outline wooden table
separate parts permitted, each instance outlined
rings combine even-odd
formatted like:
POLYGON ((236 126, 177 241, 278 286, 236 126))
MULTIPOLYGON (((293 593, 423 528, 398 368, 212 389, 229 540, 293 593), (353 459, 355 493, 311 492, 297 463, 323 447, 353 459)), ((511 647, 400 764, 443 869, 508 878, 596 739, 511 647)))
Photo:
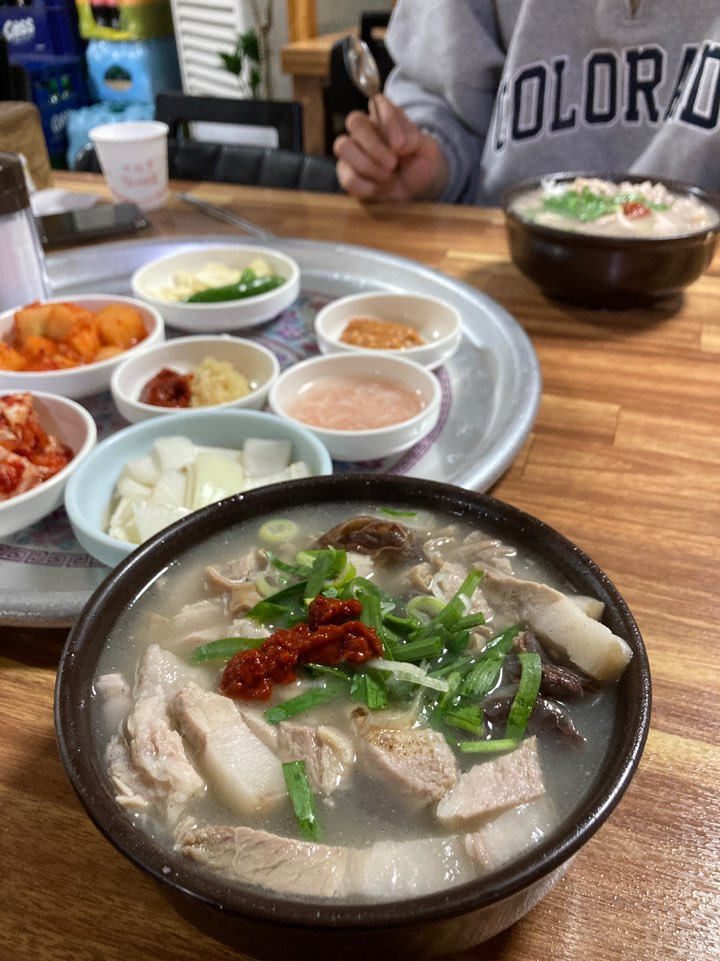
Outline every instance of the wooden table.
MULTIPOLYGON (((679 303, 625 312, 590 312, 546 301, 510 264, 499 211, 418 205, 408 209, 360 206, 351 199, 219 185, 182 184, 205 199, 224 204, 279 234, 371 245, 411 257, 480 288, 505 306, 529 333, 539 358, 545 385, 537 423, 515 463, 494 487, 493 494, 542 518, 580 545, 608 572, 630 604, 647 644, 654 678, 653 725, 639 773, 615 813, 577 857, 569 872, 530 915, 484 946, 461 956, 464 961, 701 961, 720 958, 720 686, 715 665, 720 617, 716 567, 720 544, 720 258, 679 303)), ((53 683, 65 632, 0 628, 0 865, 0 958, 12 961, 229 961, 239 956, 192 929, 170 909, 156 888, 101 837, 77 802, 58 759, 53 732, 53 683)), ((194 211, 175 204, 152 217, 156 234, 233 232, 194 211)), ((97 187, 92 175, 57 175, 58 186, 97 187)))

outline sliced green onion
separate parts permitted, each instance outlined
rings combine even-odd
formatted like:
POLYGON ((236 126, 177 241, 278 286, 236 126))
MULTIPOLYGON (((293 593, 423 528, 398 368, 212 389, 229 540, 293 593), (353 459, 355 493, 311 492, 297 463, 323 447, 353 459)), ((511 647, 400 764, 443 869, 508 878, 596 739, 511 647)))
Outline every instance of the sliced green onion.
POLYGON ((438 701, 437 708, 440 714, 443 714, 452 708, 458 695, 463 676, 461 671, 455 670, 447 676, 448 689, 438 701))
POLYGON ((538 695, 542 674, 542 667, 540 655, 534 652, 524 652, 517 655, 521 665, 521 675, 518 689, 510 709, 506 726, 505 737, 520 740, 524 735, 538 695))
POLYGON ((318 552, 314 560, 305 588, 305 599, 307 603, 323 593, 327 582, 338 576, 345 567, 347 560, 345 551, 330 548, 318 552))
POLYGON ((265 720, 270 724, 277 724, 290 718, 306 712, 335 699, 339 696, 339 689, 333 686, 328 685, 324 687, 311 688, 296 696, 291 698, 280 704, 268 709, 264 713, 265 720))
POLYGON ((479 735, 484 733, 483 713, 480 705, 473 704, 471 705, 456 707, 451 710, 447 711, 443 714, 443 719, 446 724, 479 735))
POLYGON ((399 661, 416 662, 430 658, 438 657, 442 653, 444 646, 442 637, 437 636, 431 637, 422 637, 402 643, 389 646, 389 651, 392 655, 392 659, 399 661))
POLYGON ((483 654, 498 646, 510 645, 505 649, 509 650, 512 642, 517 635, 523 630, 523 624, 516 624, 507 628, 500 633, 494 636, 482 649, 483 654))
POLYGON ((429 594, 419 594, 410 598, 406 605, 406 612, 408 616, 412 617, 421 622, 430 618, 438 614, 445 606, 445 602, 441 599, 429 594))
POLYGON ((295 537, 298 533, 298 526, 291 520, 284 518, 270 519, 261 525, 259 532, 259 536, 262 541, 273 544, 283 543, 295 537))
POLYGON ((457 743, 458 749, 464 753, 480 753, 484 754, 505 752, 514 750, 518 746, 519 742, 512 738, 500 738, 492 740, 461 741, 457 743))
POLYGON ((379 589, 373 582, 361 577, 355 577, 348 585, 345 592, 346 595, 359 601, 363 607, 359 619, 367 626, 373 629, 379 637, 384 649, 385 656, 389 659, 393 658, 391 648, 399 639, 385 621, 388 612, 394 608, 395 603, 392 597, 379 589))
POLYGON ((445 663, 441 664, 437 667, 429 671, 430 675, 434 677, 442 677, 458 671, 463 676, 473 661, 471 655, 464 655, 452 658, 445 663))
POLYGON ((390 612, 385 614, 383 618, 384 624, 396 634, 404 637, 414 633, 417 629, 417 622, 408 618, 404 618, 390 612))
POLYGON ((240 651, 252 649, 261 646, 265 638, 226 637, 198 646, 193 652, 190 658, 190 663, 199 664, 214 660, 228 661, 232 656, 240 651))
POLYGON ((485 615, 481 612, 476 612, 478 613, 462 616, 454 625, 454 630, 458 631, 467 630, 471 630, 481 625, 485 624, 485 615))
POLYGON ((463 683, 462 692, 464 696, 477 698, 486 696, 496 685, 504 662, 508 652, 512 645, 512 637, 508 636, 501 642, 484 651, 480 658, 468 673, 463 683))
POLYGON ((468 605, 483 576, 483 572, 473 568, 468 574, 458 590, 444 607, 435 615, 431 619, 424 629, 425 634, 434 633, 437 628, 442 627, 449 630, 454 628, 455 624, 465 615, 468 605))
POLYGON ((277 592, 278 588, 278 584, 271 584, 265 573, 261 572, 256 577, 254 583, 256 589, 261 598, 266 598, 277 592))
POLYGON ((285 562, 270 550, 266 550, 265 553, 272 566, 285 573, 290 574, 302 580, 306 580, 310 573, 311 565, 295 564, 285 562))
POLYGON ((355 565, 351 562, 347 561, 344 568, 336 578, 332 582, 332 586, 336 591, 340 591, 355 578, 357 573, 355 565))
POLYGON ((443 692, 448 691, 448 683, 445 679, 431 676, 426 670, 412 663, 399 661, 394 661, 383 658, 373 658, 365 662, 366 667, 387 671, 396 675, 398 679, 435 690, 443 692))
POLYGON ((337 666, 321 664, 310 662, 302 665, 303 669, 309 673, 311 677, 317 677, 324 676, 337 679, 337 680, 347 682, 350 677, 348 672, 337 666))
POLYGON ((366 704, 370 710, 378 710, 385 709, 389 704, 386 684, 383 675, 378 671, 370 670, 366 671, 357 671, 353 676, 351 684, 351 697, 354 702, 366 704))
POLYGON ((288 627, 304 617, 306 613, 303 602, 306 588, 306 581, 301 581, 280 590, 260 601, 249 610, 246 616, 264 625, 272 625, 276 627, 288 627))
POLYGON ((319 837, 319 825, 317 819, 313 795, 310 786, 304 760, 298 760, 282 763, 283 773, 291 802, 301 834, 306 840, 317 841, 319 837))
POLYGON ((367 670, 366 676, 367 706, 372 710, 381 710, 387 708, 388 702, 387 687, 383 676, 379 671, 367 670))
POLYGON ((459 655, 464 653, 468 647, 471 635, 469 630, 461 630, 450 635, 447 639, 446 644, 448 651, 454 654, 459 655))
POLYGON ((411 510, 405 510, 386 507, 378 507, 377 510, 389 516, 398 517, 415 517, 418 512, 411 510))

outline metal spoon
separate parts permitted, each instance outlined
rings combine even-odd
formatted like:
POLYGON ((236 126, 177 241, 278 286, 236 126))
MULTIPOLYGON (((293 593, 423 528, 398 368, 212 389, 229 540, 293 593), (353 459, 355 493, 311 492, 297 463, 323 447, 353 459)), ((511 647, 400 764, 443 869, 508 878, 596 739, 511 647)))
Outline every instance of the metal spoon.
POLYGON ((350 78, 360 93, 369 99, 369 112, 373 114, 383 139, 387 141, 375 99, 376 95, 381 92, 382 84, 378 65, 367 43, 355 35, 347 35, 343 41, 343 56, 346 69, 350 78))

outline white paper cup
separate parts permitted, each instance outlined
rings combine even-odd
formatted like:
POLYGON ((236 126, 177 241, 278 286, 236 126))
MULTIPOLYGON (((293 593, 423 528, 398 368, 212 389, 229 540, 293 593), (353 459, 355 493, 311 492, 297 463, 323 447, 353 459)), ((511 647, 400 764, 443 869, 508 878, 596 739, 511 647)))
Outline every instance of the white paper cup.
POLYGON ((166 204, 168 191, 167 124, 157 121, 129 121, 101 125, 90 129, 89 136, 95 147, 99 161, 115 202, 136 203, 143 211, 151 211, 162 207, 166 204))

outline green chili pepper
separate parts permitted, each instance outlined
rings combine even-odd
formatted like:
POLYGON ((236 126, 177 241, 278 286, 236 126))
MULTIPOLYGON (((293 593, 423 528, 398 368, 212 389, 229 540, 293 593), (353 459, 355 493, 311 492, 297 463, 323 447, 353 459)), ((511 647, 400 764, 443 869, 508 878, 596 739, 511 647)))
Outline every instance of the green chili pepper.
POLYGON ((272 275, 253 279, 249 281, 213 288, 209 288, 197 292, 184 299, 184 303, 212 303, 242 299, 259 295, 275 289, 286 282, 286 278, 276 275, 272 275))

